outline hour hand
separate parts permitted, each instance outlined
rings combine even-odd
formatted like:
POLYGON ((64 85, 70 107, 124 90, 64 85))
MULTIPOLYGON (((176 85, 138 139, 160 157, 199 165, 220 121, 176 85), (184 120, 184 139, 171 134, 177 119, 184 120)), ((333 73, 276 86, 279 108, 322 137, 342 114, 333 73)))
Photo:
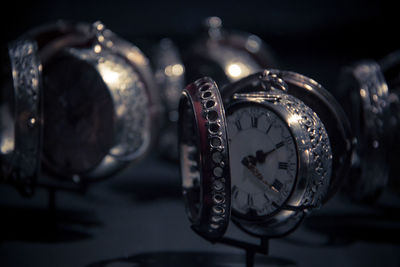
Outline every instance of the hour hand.
POLYGON ((264 163, 266 159, 269 155, 275 151, 276 151, 276 148, 274 148, 267 152, 264 152, 261 150, 256 151, 256 158, 259 163, 264 163))
POLYGON ((248 167, 252 165, 256 165, 257 161, 256 157, 255 157, 251 155, 244 157, 241 162, 244 166, 248 167))

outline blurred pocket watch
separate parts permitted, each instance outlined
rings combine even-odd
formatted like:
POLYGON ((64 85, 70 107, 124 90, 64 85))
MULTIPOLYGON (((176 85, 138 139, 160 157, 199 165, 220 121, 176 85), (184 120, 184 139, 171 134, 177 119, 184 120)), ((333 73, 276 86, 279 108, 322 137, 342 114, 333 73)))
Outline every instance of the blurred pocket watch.
POLYGON ((348 114, 350 114, 351 123, 357 144, 357 148, 354 152, 352 162, 351 174, 346 185, 345 189, 350 196, 355 200, 365 202, 374 202, 379 196, 386 185, 389 177, 390 159, 389 153, 393 136, 393 123, 391 126, 391 103, 394 96, 390 95, 389 88, 381 68, 379 64, 372 60, 365 60, 343 69, 338 89, 342 96, 343 100, 342 102, 348 114))
POLYGON ((210 17, 204 20, 204 33, 190 46, 185 48, 182 52, 182 57, 171 40, 165 39, 160 42, 159 47, 155 54, 156 77, 162 91, 161 93, 167 110, 166 119, 168 123, 160 137, 159 144, 159 149, 161 154, 169 159, 178 160, 176 129, 176 123, 178 116, 177 109, 180 95, 185 84, 185 80, 194 80, 204 76, 208 76, 213 77, 220 86, 233 82, 267 67, 275 67, 275 62, 269 48, 260 38, 253 34, 223 30, 221 19, 217 17, 210 17))
POLYGON ((158 149, 162 156, 170 160, 178 160, 178 144, 177 135, 178 107, 180 97, 185 84, 185 69, 178 49, 171 39, 165 38, 159 42, 154 53, 153 59, 155 70, 155 76, 159 91, 160 96, 164 107, 164 116, 163 131, 160 133, 158 143, 158 149))
POLYGON ((331 97, 318 83, 300 74, 276 70, 266 70, 261 73, 256 73, 225 87, 221 97, 215 82, 209 78, 200 79, 185 88, 181 97, 179 130, 181 169, 184 196, 186 203, 188 216, 194 230, 207 239, 217 239, 222 237, 227 227, 232 213, 232 220, 244 231, 256 236, 275 237, 286 234, 295 229, 306 213, 318 207, 336 191, 337 181, 347 172, 342 169, 333 171, 332 167, 342 160, 341 164, 349 166, 351 147, 349 131, 346 119, 336 102, 330 103, 331 97), (305 102, 316 102, 319 111, 324 112, 325 122, 305 102), (341 150, 337 147, 344 144, 343 155, 333 154, 341 150), (343 132, 330 140, 330 134, 340 133, 339 129, 343 132), (308 96, 303 93, 307 90, 311 92, 308 96), (345 138, 340 142, 336 142, 341 138, 345 138), (301 95, 305 101, 300 100, 301 95))
POLYGON ((34 40, 38 47, 35 56, 41 61, 43 68, 43 125, 42 164, 44 169, 53 176, 71 179, 76 182, 82 180, 91 181, 108 176, 141 157, 146 153, 153 142, 160 105, 148 60, 137 47, 119 37, 109 30, 100 21, 93 24, 58 22, 58 23, 34 29, 22 37, 26 39, 34 40))
POLYGON ((229 31, 223 28, 221 19, 218 17, 210 17, 204 20, 204 33, 190 47, 183 52, 183 58, 187 71, 186 76, 187 80, 194 80, 206 76, 212 77, 218 84, 220 88, 230 83, 266 68, 271 68, 277 66, 269 47, 257 36, 249 33, 234 31, 229 31))
POLYGON ((357 149, 354 154, 350 178, 347 183, 346 190, 354 200, 370 203, 375 202, 387 185, 396 192, 400 192, 400 184, 398 176, 400 169, 398 165, 400 147, 399 145, 400 115, 400 52, 396 51, 387 56, 379 62, 372 60, 364 60, 343 69, 339 85, 339 89, 347 112, 351 115, 352 126, 357 138, 357 149))

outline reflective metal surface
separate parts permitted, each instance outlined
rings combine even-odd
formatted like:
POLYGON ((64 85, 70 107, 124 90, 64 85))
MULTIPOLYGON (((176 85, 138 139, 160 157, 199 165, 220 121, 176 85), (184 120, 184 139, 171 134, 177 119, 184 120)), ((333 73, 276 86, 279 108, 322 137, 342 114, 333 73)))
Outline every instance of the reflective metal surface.
POLYGON ((0 132, 1 180, 11 183, 16 185, 20 192, 25 195, 31 195, 40 169, 41 149, 42 127, 43 120, 42 115, 42 110, 41 73, 42 67, 37 56, 37 47, 35 42, 27 39, 20 39, 10 44, 8 51, 12 77, 11 83, 2 84, 0 104, 0 111, 1 125, 0 132))
MULTIPOLYGON (((270 70, 271 73, 274 73, 287 84, 287 93, 297 98, 303 102, 317 114, 325 127, 329 137, 332 151, 332 176, 330 182, 329 189, 323 200, 325 202, 332 198, 341 187, 347 178, 351 163, 351 156, 354 148, 353 143, 353 136, 348 119, 342 108, 332 95, 321 85, 314 80, 297 73, 288 71, 270 70)), ((223 88, 221 93, 225 104, 231 100, 235 93, 247 93, 259 90, 255 87, 261 86, 253 81, 257 81, 260 74, 256 73, 235 83, 229 85, 223 88)))
POLYGON ((332 170, 332 153, 328 135, 323 123, 319 118, 317 114, 298 99, 286 93, 284 90, 275 88, 287 88, 284 77, 281 79, 274 75, 279 71, 274 72, 266 71, 266 75, 259 73, 251 77, 252 84, 255 85, 254 92, 246 93, 235 93, 232 98, 228 103, 227 112, 236 106, 243 103, 251 103, 264 105, 278 114, 287 124, 295 140, 299 164, 297 170, 296 181, 287 200, 283 205, 279 207, 279 211, 267 216, 261 217, 257 219, 250 219, 233 212, 233 221, 241 228, 247 232, 254 235, 271 237, 283 235, 295 229, 305 214, 315 208, 318 208, 326 197, 329 189, 332 170), (275 77, 271 86, 271 80, 265 80, 264 77, 269 75, 275 77))
POLYGON ((213 80, 206 77, 189 84, 183 91, 179 108, 180 113, 179 128, 179 138, 181 170, 183 193, 187 209, 187 213, 192 225, 192 229, 207 239, 214 240, 223 236, 228 226, 230 218, 231 197, 230 166, 228 144, 224 109, 217 86, 213 80))
POLYGON ((276 67, 276 63, 271 52, 269 47, 256 35, 242 32, 229 31, 223 28, 221 19, 217 17, 210 17, 204 20, 204 25, 203 36, 196 40, 192 46, 183 53, 184 61, 187 71, 187 80, 194 80, 204 76, 212 77, 216 81, 220 88, 230 83, 238 80, 265 68, 269 68, 276 67))
MULTIPOLYGON (((226 103, 228 112, 244 104, 262 105, 274 111, 286 122, 295 141, 299 164, 294 184, 286 201, 279 207, 278 211, 266 216, 260 216, 255 219, 232 211, 233 221, 245 232, 258 236, 275 237, 287 234, 298 226, 305 214, 313 209, 318 208, 327 197, 331 185, 332 165, 333 158, 328 133, 318 115, 303 102, 295 97, 287 93, 288 86, 278 70, 271 71, 267 70, 262 73, 258 73, 231 85, 226 103), (251 92, 240 92, 249 87, 243 87, 244 82, 253 85, 251 92)), ((209 201, 214 197, 209 192, 213 178, 208 177, 223 177, 227 179, 226 172, 221 168, 210 169, 216 162, 224 162, 223 168, 230 168, 226 162, 227 158, 232 166, 238 163, 230 161, 234 155, 230 155, 230 159, 222 154, 218 157, 212 154, 213 148, 221 146, 224 152, 228 150, 228 143, 224 139, 214 137, 207 144, 207 127, 209 133, 217 132, 225 128, 225 117, 223 105, 215 100, 209 85, 202 86, 201 79, 185 88, 180 107, 180 123, 181 173, 183 181, 184 194, 187 204, 189 217, 196 227, 201 226, 199 233, 208 238, 204 233, 209 226, 208 219, 201 221, 209 216, 202 214, 208 210, 212 210, 209 203, 226 203, 230 205, 227 201, 231 201, 230 191, 226 192, 221 200, 209 201), (202 110, 216 106, 222 111, 217 112, 213 111, 209 112, 202 110), (209 119, 218 123, 210 123, 209 119)), ((210 235, 214 238, 220 238, 225 232, 221 231, 216 235, 210 235)), ((254 147, 255 143, 249 140, 247 145, 254 147)), ((225 225, 230 218, 220 219, 225 225)), ((218 188, 226 190, 222 183, 218 188)), ((233 138, 228 130, 228 138, 233 138)))
POLYGON ((388 131, 390 114, 389 95, 388 87, 380 67, 375 61, 362 61, 344 70, 341 79, 340 89, 343 93, 343 102, 350 116, 353 130, 357 139, 357 148, 352 157, 352 172, 346 185, 346 189, 353 198, 360 201, 374 202, 387 184, 389 172, 389 165, 387 154, 392 134, 388 131))
POLYGON ((44 117, 45 121, 43 146, 45 169, 58 176, 69 178, 77 182, 82 178, 88 181, 108 176, 146 154, 155 138, 158 115, 160 111, 159 99, 155 90, 155 84, 148 60, 138 48, 118 37, 99 22, 92 25, 83 23, 73 24, 60 21, 58 24, 46 26, 27 33, 39 42, 39 53, 44 63, 44 117))

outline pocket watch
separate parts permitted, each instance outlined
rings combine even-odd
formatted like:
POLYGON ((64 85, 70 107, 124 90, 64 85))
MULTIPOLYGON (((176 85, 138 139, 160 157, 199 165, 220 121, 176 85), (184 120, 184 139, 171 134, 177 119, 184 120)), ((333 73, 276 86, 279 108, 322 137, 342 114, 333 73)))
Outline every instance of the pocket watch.
POLYGON ((388 182, 389 172, 389 159, 387 155, 389 148, 391 138, 390 123, 390 98, 388 86, 380 66, 377 62, 370 60, 365 60, 344 69, 340 79, 339 90, 341 92, 345 108, 350 115, 351 124, 357 141, 357 149, 353 152, 351 174, 345 188, 349 195, 355 200, 367 202, 372 202, 376 200, 388 182))
POLYGON ((183 52, 183 59, 187 70, 186 77, 187 80, 194 80, 206 76, 212 77, 222 89, 223 86, 266 68, 271 68, 276 66, 276 62, 269 46, 257 36, 253 34, 243 32, 227 30, 222 26, 222 20, 218 17, 209 17, 204 20, 203 27, 204 25, 203 33, 198 39, 183 52))
POLYGON ((185 85, 185 68, 182 61, 179 50, 171 39, 165 38, 160 41, 155 50, 153 58, 155 69, 155 76, 164 109, 163 131, 160 133, 157 147, 161 155, 165 158, 171 160, 178 160, 178 153, 177 149, 178 145, 177 134, 178 106, 181 93, 185 85))
POLYGON ((69 179, 91 181, 108 176, 145 155, 154 141, 160 105, 149 61, 137 47, 119 37, 108 29, 100 21, 93 24, 59 22, 48 26, 40 27, 29 32, 25 35, 37 41, 39 55, 43 64, 43 76, 44 90, 43 94, 44 110, 43 149, 43 169, 56 176, 69 179))
MULTIPOLYGON (((228 100, 223 102, 216 84, 211 78, 202 78, 186 87, 183 92, 180 103, 180 116, 179 127, 181 168, 183 191, 189 218, 195 231, 207 239, 217 239, 223 235, 227 227, 231 216, 233 222, 246 232, 256 236, 275 237, 286 234, 295 229, 307 212, 319 207, 326 198, 331 185, 333 155, 327 130, 318 115, 304 102, 290 93, 294 84, 287 72, 275 70, 266 70, 261 73, 254 74, 228 86, 225 93, 228 100)), ((306 81, 306 77, 294 74, 299 77, 306 81)))
POLYGON ((9 44, 7 52, 3 53, 4 59, 1 63, 3 67, 0 97, 0 163, 1 167, 0 172, 0 182, 10 183, 16 186, 22 195, 32 195, 40 169, 42 129, 42 107, 41 74, 42 66, 37 55, 37 46, 35 42, 31 40, 22 38, 9 44))
MULTIPOLYGON (((269 71, 283 80, 287 86, 286 92, 302 101, 316 113, 324 125, 329 135, 332 155, 332 173, 328 191, 323 200, 324 203, 331 199, 342 187, 347 178, 351 164, 352 156, 354 149, 354 138, 348 118, 341 106, 336 100, 324 87, 314 80, 297 73, 289 71, 272 70, 269 71)), ((259 90, 258 80, 259 74, 254 74, 222 88, 220 93, 226 106, 232 101, 234 95, 239 92, 252 92, 259 90)))

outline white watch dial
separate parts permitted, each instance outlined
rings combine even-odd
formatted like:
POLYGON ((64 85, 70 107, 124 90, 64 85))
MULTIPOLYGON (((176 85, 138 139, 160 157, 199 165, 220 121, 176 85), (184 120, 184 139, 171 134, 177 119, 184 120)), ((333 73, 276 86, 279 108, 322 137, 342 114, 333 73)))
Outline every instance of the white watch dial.
POLYGON ((297 157, 296 146, 291 133, 286 123, 271 110, 264 106, 259 104, 248 105, 240 104, 232 107, 227 113, 227 125, 230 153, 232 193, 232 208, 235 213, 247 217, 257 217, 266 216, 272 213, 286 201, 290 194, 296 180, 297 170, 297 157))

